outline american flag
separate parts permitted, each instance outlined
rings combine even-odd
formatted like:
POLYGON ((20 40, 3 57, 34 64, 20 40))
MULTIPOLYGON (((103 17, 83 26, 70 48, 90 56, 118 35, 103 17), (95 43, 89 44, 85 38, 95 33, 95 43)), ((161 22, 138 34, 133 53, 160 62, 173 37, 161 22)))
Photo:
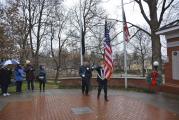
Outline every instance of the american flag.
POLYGON ((107 25, 107 21, 105 21, 105 31, 104 46, 104 74, 105 78, 109 80, 112 74, 113 68, 112 52, 112 47, 111 49, 110 41, 109 30, 107 25))
POLYGON ((123 24, 124 36, 124 40, 127 42, 129 42, 129 39, 130 35, 128 30, 128 26, 127 26, 125 14, 124 9, 123 12, 123 24))

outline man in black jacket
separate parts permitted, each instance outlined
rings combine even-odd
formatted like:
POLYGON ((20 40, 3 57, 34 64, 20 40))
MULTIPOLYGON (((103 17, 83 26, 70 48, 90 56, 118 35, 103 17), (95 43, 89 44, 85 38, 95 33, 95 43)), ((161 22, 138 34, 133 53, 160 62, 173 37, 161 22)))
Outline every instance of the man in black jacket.
POLYGON ((84 62, 84 65, 80 66, 79 73, 79 74, 82 79, 82 94, 88 95, 89 90, 90 80, 92 76, 92 70, 88 62, 84 62))

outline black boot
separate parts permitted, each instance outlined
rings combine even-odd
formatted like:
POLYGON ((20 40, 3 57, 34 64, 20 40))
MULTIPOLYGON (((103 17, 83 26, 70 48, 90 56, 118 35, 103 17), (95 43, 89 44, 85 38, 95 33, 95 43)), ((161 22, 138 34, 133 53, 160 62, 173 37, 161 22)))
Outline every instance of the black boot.
POLYGON ((108 102, 109 101, 106 94, 105 96, 105 101, 108 102))
POLYGON ((97 99, 101 98, 100 97, 100 91, 98 89, 97 99))
POLYGON ((98 90, 97 99, 101 98, 100 97, 101 89, 99 86, 98 90))
POLYGON ((109 101, 106 97, 105 100, 107 103, 109 101))
POLYGON ((85 95, 88 96, 89 96, 87 91, 86 93, 85 91, 85 95))
POLYGON ((97 96, 97 99, 101 98, 100 97, 99 93, 97 96))

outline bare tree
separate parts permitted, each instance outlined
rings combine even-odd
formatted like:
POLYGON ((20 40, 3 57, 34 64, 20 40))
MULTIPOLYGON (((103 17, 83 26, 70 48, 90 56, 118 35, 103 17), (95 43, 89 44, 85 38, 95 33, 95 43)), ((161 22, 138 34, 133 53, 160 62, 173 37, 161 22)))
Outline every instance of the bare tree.
POLYGON ((139 6, 141 13, 145 20, 148 24, 150 27, 150 31, 151 29, 150 35, 152 42, 152 61, 156 61, 155 60, 159 61, 160 65, 159 66, 160 71, 162 71, 162 67, 161 50, 161 46, 160 39, 159 35, 156 35, 156 31, 158 31, 162 23, 164 15, 166 12, 171 6, 174 1, 175 0, 134 0, 139 6), (144 4, 147 4, 149 14, 148 16, 145 10, 147 9, 145 8, 144 8, 144 4))
MULTIPOLYGON (((89 44, 91 40, 90 38, 93 33, 91 32, 93 32, 93 28, 101 24, 101 20, 103 20, 100 18, 104 18, 104 10, 102 10, 99 6, 100 0, 84 0, 82 3, 82 10, 81 8, 82 14, 82 39, 83 40, 79 41, 80 36, 79 38, 80 28, 80 21, 79 10, 79 6, 77 6, 73 9, 72 10, 72 14, 75 15, 71 17, 73 17, 72 22, 71 22, 74 29, 74 30, 78 30, 79 32, 77 34, 78 38, 77 39, 80 43, 81 41, 83 45, 87 47, 84 48, 88 48, 88 42, 89 44)), ((84 51, 83 49, 83 55, 84 53, 85 49, 84 51)))
POLYGON ((141 66, 142 75, 145 76, 145 71, 144 73, 145 69, 145 60, 147 59, 151 52, 151 47, 150 36, 149 36, 142 31, 138 31, 135 35, 134 39, 130 42, 130 46, 129 47, 132 45, 134 48, 134 54, 137 54, 133 57, 137 57, 137 59, 136 60, 140 62, 138 63, 142 65, 141 66))
POLYGON ((20 48, 20 62, 23 63, 24 63, 28 56, 30 51, 29 50, 28 42, 29 30, 28 15, 26 12, 27 8, 27 1, 25 0, 20 0, 16 2, 20 3, 19 4, 19 14, 20 18, 17 22, 18 26, 17 24, 17 28, 19 36, 19 41, 17 43, 19 44, 20 48))
POLYGON ((34 30, 34 34, 36 38, 36 45, 35 43, 36 47, 35 45, 36 49, 32 52, 35 52, 33 53, 35 68, 38 68, 38 59, 40 47, 43 36, 45 33, 45 28, 46 26, 43 27, 43 25, 46 25, 44 21, 43 21, 44 19, 42 18, 44 14, 43 14, 44 12, 46 0, 39 0, 37 5, 39 6, 35 6, 39 9, 37 9, 38 13, 36 14, 36 18, 37 22, 36 20, 37 23, 35 27, 34 28, 38 30, 34 30))
POLYGON ((64 12, 67 11, 62 7, 64 6, 61 6, 55 5, 54 9, 54 13, 50 14, 52 15, 51 18, 51 22, 50 27, 51 25, 50 31, 51 35, 50 39, 51 43, 51 51, 52 57, 55 63, 56 69, 55 82, 56 84, 59 76, 60 69, 62 69, 62 65, 67 62, 63 61, 64 59, 65 61, 65 57, 63 55, 64 51, 62 50, 65 49, 65 45, 68 40, 68 35, 65 35, 66 27, 66 23, 67 25, 68 19, 69 17, 68 12, 64 12), (54 42, 52 41, 57 40, 58 46, 57 54, 54 53, 54 49, 53 46, 54 42))
POLYGON ((179 9, 179 1, 175 0, 175 1, 167 11, 166 16, 165 14, 165 19, 163 21, 163 25, 165 25, 169 23, 179 19, 179 11, 178 13, 179 9))
POLYGON ((29 30, 29 36, 30 42, 31 54, 33 59, 34 65, 35 63, 35 68, 38 68, 39 60, 39 54, 41 50, 44 43, 46 43, 49 33, 48 33, 50 28, 49 24, 50 20, 49 20, 51 16, 50 15, 55 6, 55 4, 61 4, 61 0, 54 0, 50 1, 46 0, 39 0, 31 1, 33 0, 28 0, 28 14, 29 30))

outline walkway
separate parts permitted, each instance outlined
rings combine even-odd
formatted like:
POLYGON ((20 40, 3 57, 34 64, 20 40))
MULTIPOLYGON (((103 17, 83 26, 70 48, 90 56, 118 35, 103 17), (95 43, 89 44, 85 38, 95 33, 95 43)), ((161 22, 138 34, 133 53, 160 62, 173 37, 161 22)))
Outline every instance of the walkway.
POLYGON ((104 101, 103 95, 102 94, 100 100, 97 100, 96 95, 97 94, 94 89, 89 96, 82 96, 80 89, 68 89, 66 90, 49 90, 44 93, 39 93, 39 91, 32 93, 25 93, 21 95, 12 95, 8 97, 0 97, 0 109, 1 107, 0 116, 0 120, 25 120, 23 119, 30 120, 179 120, 179 97, 167 94, 161 94, 155 95, 142 93, 122 91, 116 90, 109 90, 109 102, 104 101))

